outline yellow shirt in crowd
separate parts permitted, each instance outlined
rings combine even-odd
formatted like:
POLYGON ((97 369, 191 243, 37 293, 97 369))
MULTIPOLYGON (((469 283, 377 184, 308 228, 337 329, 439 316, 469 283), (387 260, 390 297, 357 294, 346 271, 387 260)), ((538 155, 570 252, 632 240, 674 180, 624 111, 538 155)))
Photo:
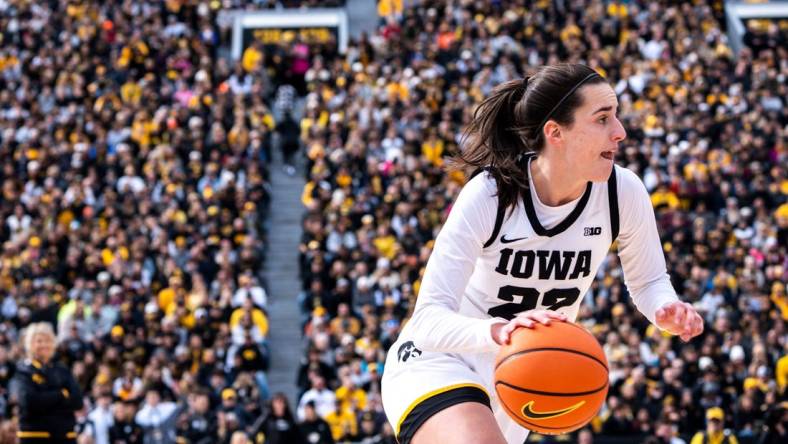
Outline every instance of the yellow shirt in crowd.
POLYGON ((671 209, 675 209, 679 207, 680 203, 679 199, 672 191, 666 190, 656 190, 651 196, 651 200, 653 207, 667 206, 671 209))
POLYGON ((785 393, 786 389, 788 386, 788 355, 784 355, 777 361, 775 371, 775 375, 776 381, 781 392, 785 393))
POLYGON ((343 436, 352 436, 357 434, 357 422, 355 416, 352 411, 343 408, 338 411, 334 411, 328 414, 324 419, 329 425, 334 440, 336 441, 340 440, 343 436))
POLYGON ((378 13, 380 17, 385 17, 390 15, 393 13, 401 14, 403 11, 403 0, 378 0, 378 13))
POLYGON ((351 388, 344 386, 340 386, 335 392, 335 396, 337 400, 341 401, 341 408, 344 410, 350 410, 354 400, 355 402, 355 406, 357 410, 364 410, 367 403, 367 394, 360 388, 351 388))
POLYGON ((719 432, 712 435, 708 436, 706 432, 697 432, 693 437, 690 444, 721 444, 724 442, 727 444, 738 444, 738 440, 736 439, 735 435, 731 434, 727 435, 727 441, 724 432, 719 432))
POLYGON ((434 166, 441 166, 443 163, 442 155, 444 150, 444 143, 442 139, 437 139, 433 141, 425 141, 422 145, 422 153, 427 160, 434 166))

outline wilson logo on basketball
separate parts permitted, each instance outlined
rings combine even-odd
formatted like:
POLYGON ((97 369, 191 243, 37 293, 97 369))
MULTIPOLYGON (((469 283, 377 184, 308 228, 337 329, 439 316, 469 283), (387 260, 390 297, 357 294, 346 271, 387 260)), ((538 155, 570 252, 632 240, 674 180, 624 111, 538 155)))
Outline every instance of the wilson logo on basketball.
POLYGON ((569 413, 579 408, 586 403, 582 401, 574 405, 567 408, 558 410, 541 412, 534 411, 532 407, 535 401, 530 401, 522 407, 522 412, 524 417, 531 419, 538 420, 545 419, 549 419, 561 416, 569 413))

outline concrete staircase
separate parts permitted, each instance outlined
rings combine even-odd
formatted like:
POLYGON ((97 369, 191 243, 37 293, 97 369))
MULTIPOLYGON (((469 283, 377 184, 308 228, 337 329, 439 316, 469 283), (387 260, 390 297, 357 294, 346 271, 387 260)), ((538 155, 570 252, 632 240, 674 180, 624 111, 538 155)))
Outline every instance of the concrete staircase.
POLYGON ((301 169, 293 176, 288 176, 283 170, 283 165, 279 151, 275 150, 273 164, 271 168, 272 201, 269 213, 268 228, 268 248, 264 271, 264 275, 268 284, 270 325, 268 340, 271 354, 271 365, 267 375, 271 393, 284 392, 295 408, 297 400, 296 378, 300 359, 305 355, 300 327, 301 322, 297 299, 300 288, 300 280, 298 274, 298 246, 302 232, 301 221, 304 209, 299 198, 305 183, 301 169))

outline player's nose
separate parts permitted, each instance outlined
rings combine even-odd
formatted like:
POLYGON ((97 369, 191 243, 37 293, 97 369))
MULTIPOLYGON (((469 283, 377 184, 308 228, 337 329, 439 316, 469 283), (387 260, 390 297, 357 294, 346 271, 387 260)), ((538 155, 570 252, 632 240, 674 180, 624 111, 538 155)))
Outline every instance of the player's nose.
POLYGON ((615 124, 611 135, 611 139, 616 142, 619 142, 625 139, 627 135, 623 125, 620 120, 616 116, 615 120, 615 124))

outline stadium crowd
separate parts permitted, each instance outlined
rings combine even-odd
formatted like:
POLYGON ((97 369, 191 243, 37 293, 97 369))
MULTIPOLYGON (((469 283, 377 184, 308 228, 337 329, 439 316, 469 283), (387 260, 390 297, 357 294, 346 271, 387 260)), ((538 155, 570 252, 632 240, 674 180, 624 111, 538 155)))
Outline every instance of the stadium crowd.
POLYGON ((584 303, 579 319, 603 344, 611 366, 611 388, 606 406, 590 426, 594 433, 631 442, 648 438, 656 442, 718 442, 729 435, 744 441, 781 442, 788 434, 786 386, 788 382, 786 281, 788 277, 788 153, 785 134, 788 63, 785 33, 775 22, 750 22, 749 44, 736 56, 727 41, 721 2, 590 1, 586 2, 449 1, 379 2, 382 15, 380 31, 352 45, 344 59, 316 59, 306 74, 308 91, 301 135, 308 159, 301 265, 304 332, 311 344, 298 378, 304 401, 318 399, 338 441, 354 434, 353 413, 380 406, 379 381, 386 352, 412 308, 432 242, 465 179, 442 168, 457 148, 474 106, 498 84, 530 74, 537 66, 563 61, 588 64, 608 78, 620 97, 620 117, 629 133, 617 161, 641 175, 652 197, 674 286, 681 297, 699 307, 707 321, 706 332, 688 345, 653 328, 629 303, 617 257, 612 252, 584 303))
POLYGON ((0 313, 0 408, 3 436, 14 436, 20 405, 13 379, 22 356, 20 333, 29 323, 46 321, 57 328, 59 359, 69 366, 87 400, 77 415, 80 442, 241 442, 265 434, 274 416, 261 414, 270 410, 285 415, 267 383, 267 296, 260 273, 266 250, 265 218, 269 200, 268 167, 275 114, 287 111, 287 100, 276 100, 293 58, 286 48, 265 54, 281 61, 273 66, 262 56, 235 63, 216 55, 228 30, 216 21, 221 2, 141 1, 59 1, 44 2, 0 1, 0 148, 2 196, 0 203, 0 313))
MULTIPOLYGON (((528 74, 538 65, 563 61, 587 63, 609 78, 619 94, 621 117, 629 133, 619 162, 643 176, 657 213, 671 275, 680 295, 702 308, 708 323, 705 335, 688 345, 654 330, 630 305, 614 253, 585 302, 580 321, 600 338, 612 367, 608 404, 590 426, 595 434, 670 442, 724 429, 743 440, 781 441, 788 433, 786 413, 788 281, 788 192, 785 103, 788 68, 784 29, 753 21, 748 47, 735 56, 726 41, 720 4, 598 0, 588 2, 427 0, 379 2, 381 25, 377 32, 351 43, 346 54, 293 41, 277 47, 251 46, 237 63, 219 56, 230 35, 218 12, 241 5, 238 1, 0 1, 0 243, 0 389, 1 437, 13 436, 18 410, 13 381, 24 326, 45 320, 57 327, 59 358, 70 367, 86 398, 77 418, 81 442, 394 443, 379 400, 384 355, 413 305, 432 242, 465 178, 442 169, 474 107, 498 83, 528 74), (264 259, 272 134, 287 134, 293 89, 306 95, 299 137, 307 157, 301 258, 303 329, 307 349, 298 375, 299 403, 293 407, 265 378, 272 351, 267 346, 267 295, 260 271, 264 259)), ((269 7, 276 2, 259 1, 246 7, 269 7)), ((283 4, 323 5, 312 1, 283 4)))

